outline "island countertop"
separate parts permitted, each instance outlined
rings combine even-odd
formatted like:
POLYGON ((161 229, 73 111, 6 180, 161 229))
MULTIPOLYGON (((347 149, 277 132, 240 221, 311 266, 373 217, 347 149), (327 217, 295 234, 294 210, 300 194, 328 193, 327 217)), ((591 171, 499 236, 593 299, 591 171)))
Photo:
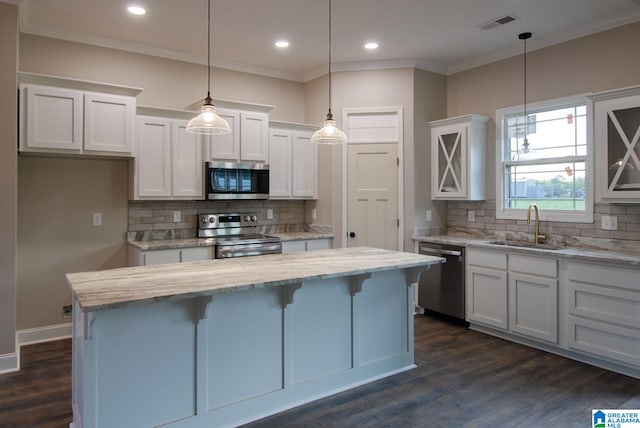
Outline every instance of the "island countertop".
POLYGON ((188 263, 133 267, 67 274, 67 280, 83 311, 87 312, 107 309, 136 303, 211 295, 255 288, 285 285, 312 279, 347 276, 396 269, 427 267, 432 264, 443 263, 443 258, 365 247, 336 249, 194 262, 188 263))

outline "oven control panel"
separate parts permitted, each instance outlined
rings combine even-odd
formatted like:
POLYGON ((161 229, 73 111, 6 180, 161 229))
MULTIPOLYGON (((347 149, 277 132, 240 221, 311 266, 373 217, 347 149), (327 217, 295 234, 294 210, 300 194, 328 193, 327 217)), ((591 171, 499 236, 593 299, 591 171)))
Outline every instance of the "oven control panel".
POLYGON ((258 225, 258 218, 256 213, 246 213, 242 214, 203 214, 199 215, 199 229, 235 228, 239 227, 256 226, 258 225))

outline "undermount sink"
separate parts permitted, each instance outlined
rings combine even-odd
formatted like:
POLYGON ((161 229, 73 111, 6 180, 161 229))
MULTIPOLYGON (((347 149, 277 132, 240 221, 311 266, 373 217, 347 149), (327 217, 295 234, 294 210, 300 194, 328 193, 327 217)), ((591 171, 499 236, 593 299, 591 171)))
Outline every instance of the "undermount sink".
POLYGON ((535 248, 549 250, 559 250, 565 248, 564 246, 555 244, 536 244, 532 242, 523 241, 507 240, 494 240, 489 242, 489 244, 498 245, 509 247, 509 246, 514 247, 535 248))

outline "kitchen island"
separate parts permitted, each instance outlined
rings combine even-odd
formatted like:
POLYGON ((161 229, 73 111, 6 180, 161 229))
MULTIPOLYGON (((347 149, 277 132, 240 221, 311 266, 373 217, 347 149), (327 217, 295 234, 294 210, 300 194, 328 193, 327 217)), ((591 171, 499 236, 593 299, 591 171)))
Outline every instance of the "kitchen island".
POLYGON ((186 427, 235 426, 359 385, 415 367, 413 352, 413 286, 420 272, 444 259, 434 257, 362 247, 287 254, 67 274, 73 297, 73 427, 186 427))

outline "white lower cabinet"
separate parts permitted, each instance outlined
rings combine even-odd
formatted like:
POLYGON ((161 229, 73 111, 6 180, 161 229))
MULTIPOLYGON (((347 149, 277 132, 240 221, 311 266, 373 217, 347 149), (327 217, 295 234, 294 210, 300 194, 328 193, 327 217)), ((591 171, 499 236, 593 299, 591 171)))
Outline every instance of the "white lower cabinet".
POLYGON ((623 364, 640 367, 640 270, 603 265, 570 261, 567 266, 568 276, 568 304, 569 308, 568 343, 570 348, 598 357, 604 357, 623 364))
POLYGON ((467 299, 466 306, 467 320, 502 330, 531 339, 553 343, 558 343, 558 261, 554 258, 509 254, 505 251, 470 248, 467 251, 467 299))
POLYGON ((500 251, 484 250, 469 248, 466 253, 467 260, 466 273, 466 306, 467 320, 476 322, 506 330, 508 329, 508 306, 507 257, 506 253, 500 251))
POLYGON ((145 251, 129 246, 129 266, 142 266, 199 261, 209 260, 213 259, 213 247, 199 247, 174 249, 149 250, 145 251))
POLYGON ((303 251, 311 251, 315 250, 328 249, 332 248, 332 238, 324 238, 320 239, 296 240, 282 241, 282 253, 289 253, 303 251))
POLYGON ((512 340, 632 376, 640 379, 640 268, 609 263, 586 261, 559 255, 519 252, 489 248, 467 247, 466 272, 466 314, 471 328, 507 339, 512 340))
POLYGON ((558 343, 558 261, 554 258, 548 258, 508 254, 508 262, 509 270, 508 274, 509 290, 509 327, 512 332, 532 338, 556 344, 558 343))

